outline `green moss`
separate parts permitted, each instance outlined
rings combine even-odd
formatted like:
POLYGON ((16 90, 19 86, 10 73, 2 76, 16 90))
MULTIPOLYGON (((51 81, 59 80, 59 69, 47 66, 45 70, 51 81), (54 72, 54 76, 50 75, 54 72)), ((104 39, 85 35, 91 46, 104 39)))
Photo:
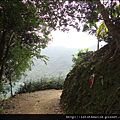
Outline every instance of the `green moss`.
POLYGON ((93 61, 87 60, 89 61, 84 62, 84 66, 82 63, 77 66, 76 69, 72 70, 69 77, 67 77, 64 83, 62 95, 61 96, 60 103, 62 107, 66 112, 64 113, 79 114, 119 114, 120 112, 119 108, 120 104, 120 81, 120 77, 119 70, 120 72, 120 67, 119 60, 120 62, 120 57, 116 57, 118 58, 114 60, 110 62, 109 63, 110 58, 113 54, 113 50, 110 51, 107 46, 106 44, 106 46, 96 52, 95 57, 91 56, 93 59, 93 61), (95 79, 92 88, 90 88, 90 84, 89 80, 90 76, 94 73, 95 73, 95 79), (107 51, 108 51, 107 54, 104 55, 104 57, 101 57, 101 53, 107 51), (102 76, 103 78, 103 86, 102 84, 102 80, 100 77, 102 76))

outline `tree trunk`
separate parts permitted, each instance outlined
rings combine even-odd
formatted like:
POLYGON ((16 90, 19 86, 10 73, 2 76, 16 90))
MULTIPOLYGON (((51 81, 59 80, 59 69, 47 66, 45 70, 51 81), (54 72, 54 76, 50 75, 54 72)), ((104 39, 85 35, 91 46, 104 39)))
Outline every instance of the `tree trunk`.
POLYGON ((0 71, 0 84, 1 82, 1 81, 4 69, 5 61, 6 61, 3 57, 5 47, 7 35, 7 31, 3 31, 3 35, 1 39, 0 46, 0 68, 1 66, 0 71))
POLYGON ((99 40, 98 38, 97 50, 99 50, 99 40))
POLYGON ((10 80, 11 92, 11 96, 13 97, 12 84, 12 74, 19 66, 27 57, 23 58, 13 71, 10 72, 10 80))
POLYGON ((1 65, 0 74, 0 84, 1 82, 4 70, 4 68, 6 61, 9 50, 10 46, 11 46, 10 43, 12 39, 13 35, 13 32, 12 35, 11 34, 10 38, 8 42, 8 44, 5 54, 5 55, 3 58, 5 46, 6 42, 7 32, 5 31, 4 30, 3 34, 0 45, 1 46, 3 47, 0 47, 0 67, 1 65))
POLYGON ((3 73, 5 64, 6 59, 4 59, 4 60, 1 67, 0 72, 0 84, 1 82, 3 73))
POLYGON ((11 92, 11 96, 13 97, 12 85, 12 74, 10 72, 10 80, 11 92))
POLYGON ((3 60, 3 61, 0 71, 0 84, 1 82, 4 70, 4 68, 6 61, 9 50, 10 46, 8 46, 4 57, 3 60))
MULTIPOLYGON (((110 21, 109 15, 105 9, 104 5, 102 4, 101 4, 100 0, 96 0, 97 5, 98 9, 100 12, 103 18, 106 25, 112 36, 116 43, 117 48, 115 52, 116 54, 116 51, 120 50, 120 34, 119 30, 116 25, 115 26, 111 20, 110 21)), ((115 55, 114 53, 113 57, 115 55)))
MULTIPOLYGON (((3 58, 4 50, 6 42, 7 35, 7 31, 3 31, 3 35, 1 39, 0 46, 0 61, 2 61, 4 60, 2 60, 3 58)), ((2 62, 0 64, 0 66, 2 66, 2 62)))

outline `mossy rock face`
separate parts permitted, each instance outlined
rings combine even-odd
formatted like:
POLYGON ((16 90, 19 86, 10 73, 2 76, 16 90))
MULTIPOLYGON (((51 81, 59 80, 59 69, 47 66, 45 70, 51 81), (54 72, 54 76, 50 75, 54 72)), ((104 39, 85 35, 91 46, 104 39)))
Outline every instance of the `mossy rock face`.
POLYGON ((69 114, 120 114, 120 75, 119 70, 120 72, 120 67, 119 60, 120 62, 120 57, 118 57, 114 60, 110 62, 109 63, 110 58, 113 54, 114 53, 112 49, 110 52, 108 44, 95 53, 95 55, 90 57, 94 60, 92 61, 89 60, 84 62, 84 64, 81 63, 79 64, 74 68, 73 69, 66 78, 64 83, 63 90, 61 97, 60 102, 61 107, 65 110, 65 113, 69 114), (92 88, 90 88, 90 84, 89 80, 90 76, 94 73, 95 75, 94 82, 92 88))

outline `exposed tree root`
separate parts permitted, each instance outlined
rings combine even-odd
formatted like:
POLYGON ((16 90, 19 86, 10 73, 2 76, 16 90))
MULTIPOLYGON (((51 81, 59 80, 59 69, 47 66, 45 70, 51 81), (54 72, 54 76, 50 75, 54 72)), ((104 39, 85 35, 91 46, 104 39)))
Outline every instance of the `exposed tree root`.
POLYGON ((114 54, 110 59, 113 59, 115 56, 118 50, 117 47, 114 54))
POLYGON ((120 52, 120 49, 116 49, 114 55, 110 59, 108 62, 110 62, 114 60, 120 56, 120 54, 118 54, 117 56, 115 55, 120 52), (116 57, 115 56, 116 56, 116 57))

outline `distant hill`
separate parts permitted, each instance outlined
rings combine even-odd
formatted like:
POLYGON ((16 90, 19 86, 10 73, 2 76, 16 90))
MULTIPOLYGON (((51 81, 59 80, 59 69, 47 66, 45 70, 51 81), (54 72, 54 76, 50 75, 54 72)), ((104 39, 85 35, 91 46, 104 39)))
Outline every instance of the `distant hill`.
MULTIPOLYGON (((30 71, 26 72, 28 76, 27 75, 26 79, 40 79, 42 77, 47 76, 45 77, 52 76, 58 77, 61 73, 61 76, 66 77, 67 74, 70 70, 73 63, 72 61, 72 57, 71 55, 76 53, 79 51, 77 50, 82 48, 67 48, 62 46, 50 46, 46 48, 41 51, 41 55, 45 55, 49 57, 49 61, 47 61, 47 65, 45 65, 45 63, 39 59, 35 60, 34 59, 34 64, 36 65, 32 66, 32 71, 30 71)), ((90 50, 94 50, 95 46, 92 46, 90 50)))
POLYGON ((45 56, 49 57, 49 61, 47 61, 47 65, 45 65, 45 63, 39 59, 35 60, 34 61, 34 66, 32 66, 32 71, 30 71, 26 72, 28 76, 25 78, 30 79, 30 78, 35 79, 39 79, 44 76, 53 76, 58 77, 60 74, 65 77, 70 70, 73 63, 72 60, 72 56, 70 55, 77 53, 78 49, 79 48, 68 48, 60 46, 50 46, 45 49, 41 51, 41 55, 47 55, 45 56))

